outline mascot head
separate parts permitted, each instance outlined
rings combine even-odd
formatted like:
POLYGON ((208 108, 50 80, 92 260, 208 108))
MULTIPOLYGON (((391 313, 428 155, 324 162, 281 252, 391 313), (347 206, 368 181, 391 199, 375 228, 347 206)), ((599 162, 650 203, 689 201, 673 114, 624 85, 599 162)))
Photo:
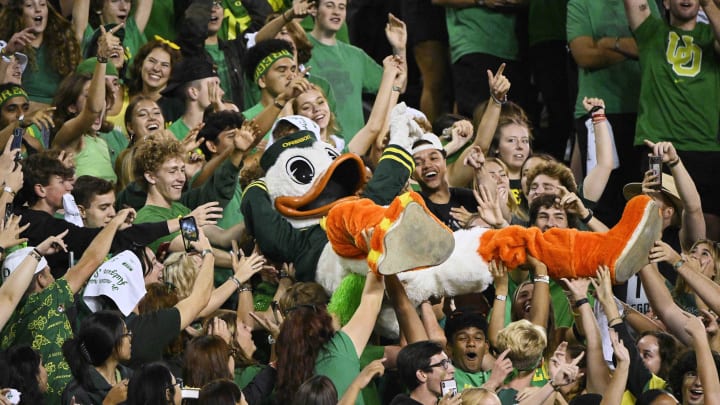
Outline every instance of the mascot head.
POLYGON ((288 219, 295 228, 301 228, 317 224, 335 204, 358 198, 358 193, 365 183, 365 166, 358 156, 350 153, 339 155, 330 144, 317 140, 316 133, 311 130, 299 130, 274 141, 265 151, 260 161, 260 165, 266 171, 265 182, 276 210, 288 219))

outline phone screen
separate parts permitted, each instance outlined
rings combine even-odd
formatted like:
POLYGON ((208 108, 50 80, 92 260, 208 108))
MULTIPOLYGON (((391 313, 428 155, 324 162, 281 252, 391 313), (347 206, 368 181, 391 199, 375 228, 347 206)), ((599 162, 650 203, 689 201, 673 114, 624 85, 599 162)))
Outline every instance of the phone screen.
POLYGON ((190 216, 189 217, 180 218, 180 229, 184 244, 185 249, 188 253, 193 249, 190 243, 199 239, 198 229, 194 217, 190 216))
POLYGON ((4 221, 6 225, 8 221, 13 214, 13 210, 14 208, 13 203, 6 203, 5 210, 4 221))
POLYGON ((455 380, 453 379, 449 379, 451 380, 442 380, 441 383, 441 390, 442 396, 444 396, 449 393, 452 393, 453 397, 457 392, 457 385, 455 380))

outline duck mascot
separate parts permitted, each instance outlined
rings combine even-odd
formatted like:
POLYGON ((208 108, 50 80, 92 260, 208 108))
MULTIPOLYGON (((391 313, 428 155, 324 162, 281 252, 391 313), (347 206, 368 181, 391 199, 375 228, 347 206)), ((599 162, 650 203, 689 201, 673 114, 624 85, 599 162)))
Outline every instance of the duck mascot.
MULTIPOLYGON (((418 193, 403 191, 415 167, 411 152, 413 145, 423 134, 402 102, 392 110, 390 122, 390 140, 368 182, 363 161, 353 153, 338 154, 332 146, 319 140, 319 131, 313 121, 297 116, 282 118, 273 132, 274 141, 263 154, 260 164, 265 171, 265 177, 249 184, 244 191, 241 208, 248 230, 265 256, 277 262, 294 262, 297 281, 316 281, 331 294, 341 290, 343 282, 371 272, 384 275, 396 274, 405 287, 409 299, 417 305, 432 296, 452 296, 483 291, 492 281, 487 262, 501 259, 510 269, 523 264, 529 254, 544 262, 552 279, 593 276, 600 264, 609 266, 616 282, 623 282, 647 263, 647 252, 660 235, 661 221, 657 206, 647 196, 637 196, 628 203, 621 221, 606 233, 583 232, 571 229, 552 229, 543 233, 539 229, 513 226, 498 231, 479 227, 453 232, 431 214, 418 193), (283 121, 287 134, 278 134, 283 121)), ((381 312, 376 330, 387 336, 397 336, 397 324, 390 307, 381 312)), ((342 320, 352 314, 342 314, 343 299, 333 295, 334 305, 342 320)))

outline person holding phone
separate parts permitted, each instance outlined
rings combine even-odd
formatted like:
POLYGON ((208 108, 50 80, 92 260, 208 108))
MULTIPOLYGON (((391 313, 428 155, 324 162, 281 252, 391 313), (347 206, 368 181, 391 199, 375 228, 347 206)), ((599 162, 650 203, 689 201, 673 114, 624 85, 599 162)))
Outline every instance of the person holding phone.
MULTIPOLYGON (((176 140, 168 137, 148 140, 139 146, 134 155, 134 171, 136 183, 148 193, 145 206, 137 212, 136 223, 152 222, 192 216, 193 220, 183 218, 184 228, 181 236, 178 231, 160 238, 149 244, 154 251, 162 242, 170 242, 169 252, 185 251, 187 247, 183 240, 183 235, 191 241, 198 231, 198 227, 202 227, 211 243, 224 249, 213 249, 217 266, 232 268, 232 256, 227 250, 231 248, 231 240, 241 240, 245 232, 244 222, 239 223, 224 231, 215 225, 217 220, 222 216, 222 209, 217 201, 206 203, 191 213, 190 209, 179 202, 183 190, 187 179, 185 173, 185 156, 181 144, 176 140)), ((252 138, 242 131, 240 139, 235 141, 243 144, 246 150, 252 144, 252 138)))
POLYGON ((398 354, 397 363, 399 378, 409 392, 409 395, 401 394, 394 397, 390 405, 433 405, 438 403, 438 399, 442 397, 441 404, 460 404, 461 400, 459 396, 449 390, 454 382, 454 375, 455 369, 450 358, 443 352, 443 347, 440 343, 428 340, 423 340, 405 346, 398 354), (448 387, 443 392, 443 385, 448 387))

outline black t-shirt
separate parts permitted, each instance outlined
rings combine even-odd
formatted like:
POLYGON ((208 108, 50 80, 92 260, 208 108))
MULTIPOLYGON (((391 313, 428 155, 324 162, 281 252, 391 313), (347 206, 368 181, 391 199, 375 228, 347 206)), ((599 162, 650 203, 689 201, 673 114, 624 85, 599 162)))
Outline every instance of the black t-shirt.
POLYGON ((391 405, 422 405, 421 403, 404 394, 398 394, 398 395, 394 397, 390 404, 391 405))
POLYGON ((150 362, 163 360, 163 355, 165 347, 171 343, 180 333, 180 313, 177 308, 172 307, 141 315, 131 314, 126 319, 127 327, 133 334, 133 344, 131 350, 131 356, 130 367, 135 369, 141 365, 150 362))
POLYGON ((473 213, 477 212, 477 202, 472 192, 472 190, 464 188, 450 188, 450 198, 447 204, 436 204, 431 201, 427 195, 420 193, 424 200, 429 210, 441 221, 454 231, 462 229, 462 226, 449 214, 452 207, 463 207, 468 211, 473 213))

